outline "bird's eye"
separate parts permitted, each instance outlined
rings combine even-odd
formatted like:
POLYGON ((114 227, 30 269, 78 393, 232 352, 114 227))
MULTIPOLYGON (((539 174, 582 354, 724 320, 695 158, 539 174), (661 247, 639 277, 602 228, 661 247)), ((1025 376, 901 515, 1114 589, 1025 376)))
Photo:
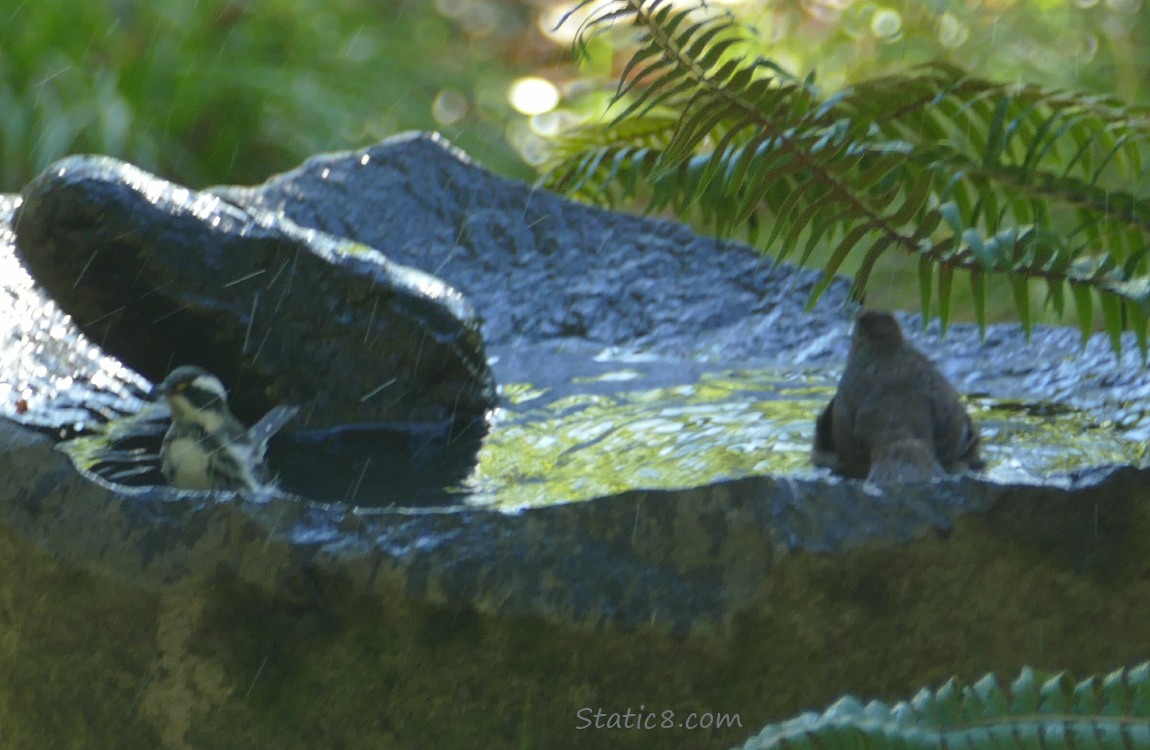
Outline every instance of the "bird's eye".
POLYGON ((186 391, 190 384, 183 382, 177 385, 175 390, 179 393, 186 391))

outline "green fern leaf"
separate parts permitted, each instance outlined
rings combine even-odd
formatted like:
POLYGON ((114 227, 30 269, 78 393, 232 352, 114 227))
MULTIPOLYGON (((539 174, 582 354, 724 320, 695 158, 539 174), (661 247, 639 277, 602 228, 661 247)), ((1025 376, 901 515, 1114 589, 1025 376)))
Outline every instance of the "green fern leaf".
POLYGON ((1016 275, 1009 278, 1011 288, 1016 308, 1023 330, 1028 338, 1032 330, 1032 322, 1029 293, 1029 285, 1026 277, 1016 275))
POLYGON ((986 327, 986 296, 983 272, 977 268, 971 268, 969 277, 976 318, 981 334, 985 335, 986 327))
POLYGON ((951 311, 951 296, 953 277, 953 266, 942 264, 938 270, 938 313, 942 330, 945 331, 948 327, 951 311))
POLYGON ((742 232, 782 259, 798 252, 800 264, 818 256, 824 265, 824 280, 812 292, 819 295, 840 268, 855 266, 854 293, 864 294, 874 266, 885 253, 906 253, 917 260, 924 313, 932 300, 926 289, 938 278, 940 316, 949 321, 953 272, 969 272, 976 316, 985 330, 985 278, 992 273, 1008 281, 1023 328, 1030 330, 1029 281, 1042 280, 1050 310, 1064 311, 1063 291, 1069 283, 1085 334, 1092 323, 1084 308, 1105 299, 1103 319, 1115 347, 1123 330, 1142 331, 1150 300, 1143 290, 1150 282, 1150 176, 1141 167, 1150 160, 1150 115, 1115 99, 979 79, 948 63, 936 63, 863 82, 824 98, 808 76, 801 80, 770 61, 742 54, 754 41, 729 14, 700 19, 690 8, 667 0, 615 0, 597 5, 576 32, 575 48, 582 51, 593 37, 621 25, 638 34, 638 46, 616 86, 611 118, 559 137, 543 183, 605 205, 637 201, 653 212, 670 207, 724 238, 742 232))
POLYGON ((920 306, 923 313, 923 321, 924 329, 928 321, 931 307, 933 279, 933 265, 931 260, 928 255, 924 254, 919 256, 918 267, 918 273, 920 297, 920 306))
POLYGON ((1120 349, 1120 338, 1123 327, 1122 304, 1118 297, 1109 293, 1099 293, 1099 301, 1103 316, 1103 325, 1111 341, 1113 347, 1116 351, 1120 349))
POLYGON ((1083 346, 1089 338, 1093 330, 1093 312, 1094 306, 1091 288, 1088 284, 1071 282, 1071 290, 1075 299, 1076 309, 1083 346))
POLYGON ((992 674, 962 688, 952 679, 934 692, 923 689, 910 701, 891 706, 875 701, 865 704, 850 696, 842 697, 821 714, 810 712, 780 723, 769 725, 745 743, 744 750, 774 750, 786 748, 885 750, 963 748, 974 750, 1068 750, 1085 747, 1124 750, 1147 747, 1150 742, 1150 712, 1147 698, 1150 675, 1145 664, 1128 670, 1117 670, 1102 678, 1091 677, 1076 683, 1064 672, 1042 681, 1033 670, 1026 666, 1006 690, 992 674))

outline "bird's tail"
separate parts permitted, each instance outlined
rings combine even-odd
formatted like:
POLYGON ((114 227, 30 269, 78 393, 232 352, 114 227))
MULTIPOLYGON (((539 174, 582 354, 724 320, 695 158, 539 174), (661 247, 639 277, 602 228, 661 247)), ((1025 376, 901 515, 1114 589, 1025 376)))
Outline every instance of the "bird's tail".
POLYGON ((925 441, 914 438, 905 438, 876 447, 872 450, 870 469, 866 480, 878 483, 919 482, 945 476, 946 472, 937 459, 934 450, 925 441))
POLYGON ((268 441, 299 413, 298 406, 279 405, 273 408, 248 430, 248 439, 256 446, 260 457, 262 458, 266 449, 268 441))

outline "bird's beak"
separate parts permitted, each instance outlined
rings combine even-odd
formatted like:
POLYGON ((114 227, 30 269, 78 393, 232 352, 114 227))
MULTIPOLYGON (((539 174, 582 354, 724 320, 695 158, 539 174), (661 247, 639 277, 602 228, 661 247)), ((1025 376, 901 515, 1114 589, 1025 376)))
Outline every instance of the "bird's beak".
POLYGON ((167 395, 169 391, 169 387, 166 383, 162 382, 157 384, 154 384, 149 392, 150 399, 157 400, 161 397, 167 395))

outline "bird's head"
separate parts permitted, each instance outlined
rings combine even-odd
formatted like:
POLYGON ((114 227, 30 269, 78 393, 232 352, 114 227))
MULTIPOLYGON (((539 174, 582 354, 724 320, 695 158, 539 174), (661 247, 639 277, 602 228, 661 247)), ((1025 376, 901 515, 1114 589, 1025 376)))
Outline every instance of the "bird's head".
POLYGON ((153 395, 164 396, 170 404, 174 414, 183 417, 190 417, 197 414, 214 413, 227 413, 227 392, 219 378, 202 368, 194 366, 181 366, 170 372, 164 380, 154 388, 153 395))
POLYGON ((852 342, 852 348, 865 347, 877 352, 892 352, 898 350, 902 345, 904 341, 900 326, 895 318, 888 312, 871 310, 862 312, 856 320, 852 342))

